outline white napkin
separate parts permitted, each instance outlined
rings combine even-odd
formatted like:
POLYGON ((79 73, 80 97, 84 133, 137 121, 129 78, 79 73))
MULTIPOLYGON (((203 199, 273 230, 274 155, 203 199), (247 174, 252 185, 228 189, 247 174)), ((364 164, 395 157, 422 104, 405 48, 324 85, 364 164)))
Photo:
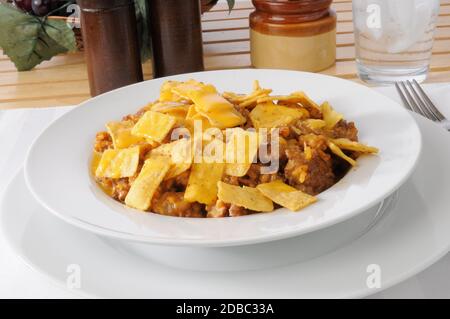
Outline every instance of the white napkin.
MULTIPOLYGON (((435 105, 447 119, 450 119, 450 83, 436 83, 432 84, 421 84, 427 94, 435 105)), ((379 87, 373 88, 377 91, 387 96, 396 101, 400 104, 403 105, 402 101, 395 88, 387 86, 388 87, 379 87)))

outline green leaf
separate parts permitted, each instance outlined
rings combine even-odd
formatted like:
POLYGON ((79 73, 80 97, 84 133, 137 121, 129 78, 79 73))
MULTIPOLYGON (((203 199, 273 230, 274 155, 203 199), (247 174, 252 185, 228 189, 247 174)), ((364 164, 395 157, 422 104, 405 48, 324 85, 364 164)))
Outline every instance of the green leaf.
POLYGON ((66 21, 62 20, 52 20, 46 19, 43 24, 44 28, 44 32, 51 38, 59 45, 63 47, 69 51, 74 51, 77 49, 76 40, 73 30, 69 27, 66 21))
POLYGON ((4 52, 11 60, 19 71, 29 70, 39 64, 43 61, 51 59, 55 55, 76 49, 76 45, 74 33, 64 21, 50 21, 45 18, 41 18, 30 15, 18 10, 10 5, 6 4, 0 4, 0 46, 4 52))
POLYGON ((146 2, 146 0, 135 0, 135 4, 137 25, 138 39, 140 48, 141 56, 141 61, 142 63, 150 59, 152 55, 151 47, 150 28, 148 21, 148 12, 146 2))
POLYGON ((229 13, 231 12, 234 7, 235 3, 235 0, 227 0, 229 9, 229 13))
MULTIPOLYGON (((219 1, 220 0, 204 0, 204 4, 207 5, 212 5, 212 6, 216 5, 219 1)), ((227 0, 228 5, 229 9, 229 13, 231 12, 234 7, 235 3, 235 0, 227 0)))

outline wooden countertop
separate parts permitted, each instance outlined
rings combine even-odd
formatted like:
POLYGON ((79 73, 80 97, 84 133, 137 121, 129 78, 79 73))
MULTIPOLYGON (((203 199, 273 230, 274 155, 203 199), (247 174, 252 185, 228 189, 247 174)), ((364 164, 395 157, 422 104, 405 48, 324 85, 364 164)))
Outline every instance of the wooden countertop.
MULTIPOLYGON (((23 72, 17 72, 13 64, 0 52, 0 109, 5 109, 29 107, 43 107, 69 105, 77 104, 89 98, 89 92, 86 68, 82 51, 54 57, 51 61, 46 61, 31 71, 23 72)), ((203 15, 205 65, 207 70, 238 68, 250 68, 248 17, 253 8, 250 2, 237 2, 234 10, 229 14, 225 4, 218 5, 210 12, 203 15)), ((334 0, 333 7, 336 11, 338 19, 337 34, 337 64, 321 73, 357 81, 354 46, 351 0, 334 0)), ((431 70, 427 82, 450 82, 450 0, 441 0, 440 13, 431 63, 431 70)), ((152 77, 151 63, 144 63, 144 73, 146 80, 152 77)))

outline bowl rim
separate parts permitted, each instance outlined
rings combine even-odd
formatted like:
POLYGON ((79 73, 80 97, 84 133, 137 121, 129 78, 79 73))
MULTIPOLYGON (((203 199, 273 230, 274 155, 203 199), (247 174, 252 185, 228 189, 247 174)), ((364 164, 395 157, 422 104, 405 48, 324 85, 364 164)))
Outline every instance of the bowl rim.
MULTIPOLYGON (((287 230, 281 233, 274 233, 244 238, 211 239, 206 242, 196 239, 178 238, 178 239, 155 237, 144 235, 135 234, 107 228, 61 213, 54 209, 39 194, 32 181, 30 169, 30 160, 37 147, 39 139, 60 120, 66 117, 70 117, 71 113, 83 108, 109 94, 114 92, 125 91, 132 86, 138 86, 154 80, 154 79, 119 88, 89 99, 85 101, 52 122, 48 126, 33 142, 27 153, 24 169, 24 175, 27 186, 31 193, 42 206, 57 217, 72 225, 99 235, 110 238, 150 244, 174 246, 209 247, 220 247, 246 245, 268 242, 298 236, 322 229, 347 220, 376 205, 386 198, 390 196, 403 185, 413 172, 417 165, 421 157, 423 136, 413 116, 406 109, 403 113, 410 118, 414 124, 414 128, 418 136, 417 145, 418 150, 413 161, 408 171, 380 196, 374 198, 357 209, 343 215, 340 215, 302 229, 295 229, 287 230)), ((231 69, 229 70, 204 71, 160 78, 158 80, 170 79, 181 76, 194 77, 198 74, 203 74, 207 73, 211 74, 225 72, 238 72, 242 71, 247 72, 253 72, 276 71, 301 74, 313 74, 320 77, 332 78, 339 81, 352 82, 347 80, 326 75, 307 72, 267 69, 231 69)), ((351 82, 352 84, 366 89, 370 89, 373 93, 398 105, 397 102, 382 94, 360 84, 351 82)), ((252 215, 233 218, 232 220, 251 217, 252 215)), ((188 218, 191 220, 206 220, 203 218, 188 218)), ((166 218, 181 218, 179 217, 163 216, 166 218)), ((126 208, 134 211, 141 212, 131 208, 126 208)))

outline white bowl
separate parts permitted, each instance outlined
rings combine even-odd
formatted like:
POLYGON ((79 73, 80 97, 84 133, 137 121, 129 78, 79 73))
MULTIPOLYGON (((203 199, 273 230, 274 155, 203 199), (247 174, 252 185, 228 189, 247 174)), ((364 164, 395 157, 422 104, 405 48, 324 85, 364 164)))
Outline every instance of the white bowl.
POLYGON ((181 247, 157 245, 105 238, 105 242, 115 249, 136 255, 157 263, 174 268, 199 271, 213 271, 217 272, 230 271, 243 271, 269 269, 303 262, 326 254, 336 250, 366 234, 384 217, 388 215, 397 202, 398 194, 394 194, 373 207, 349 219, 326 228, 291 238, 248 245, 224 247, 181 247))
POLYGON ((272 70, 227 70, 188 74, 153 80, 122 88, 91 99, 52 123, 32 145, 25 166, 25 175, 28 187, 42 205, 57 216, 74 225, 101 235, 117 239, 147 243, 179 246, 218 247, 254 244, 292 237, 311 232, 346 220, 376 205, 400 187, 412 172, 419 158, 421 147, 421 134, 412 116, 395 102, 368 88, 346 80, 312 73, 272 70), (247 92, 251 90, 252 80, 259 79, 263 87, 271 87, 275 94, 285 94, 302 89, 318 102, 327 101, 348 120, 355 121, 361 141, 380 148, 378 156, 364 156, 358 159, 358 166, 350 171, 340 182, 318 196, 318 202, 297 213, 285 209, 235 218, 209 219, 176 218, 141 212, 126 207, 105 195, 90 176, 89 165, 95 133, 104 128, 105 123, 131 113, 158 97, 161 84, 168 79, 185 80, 191 78, 214 84, 221 91, 247 92))

